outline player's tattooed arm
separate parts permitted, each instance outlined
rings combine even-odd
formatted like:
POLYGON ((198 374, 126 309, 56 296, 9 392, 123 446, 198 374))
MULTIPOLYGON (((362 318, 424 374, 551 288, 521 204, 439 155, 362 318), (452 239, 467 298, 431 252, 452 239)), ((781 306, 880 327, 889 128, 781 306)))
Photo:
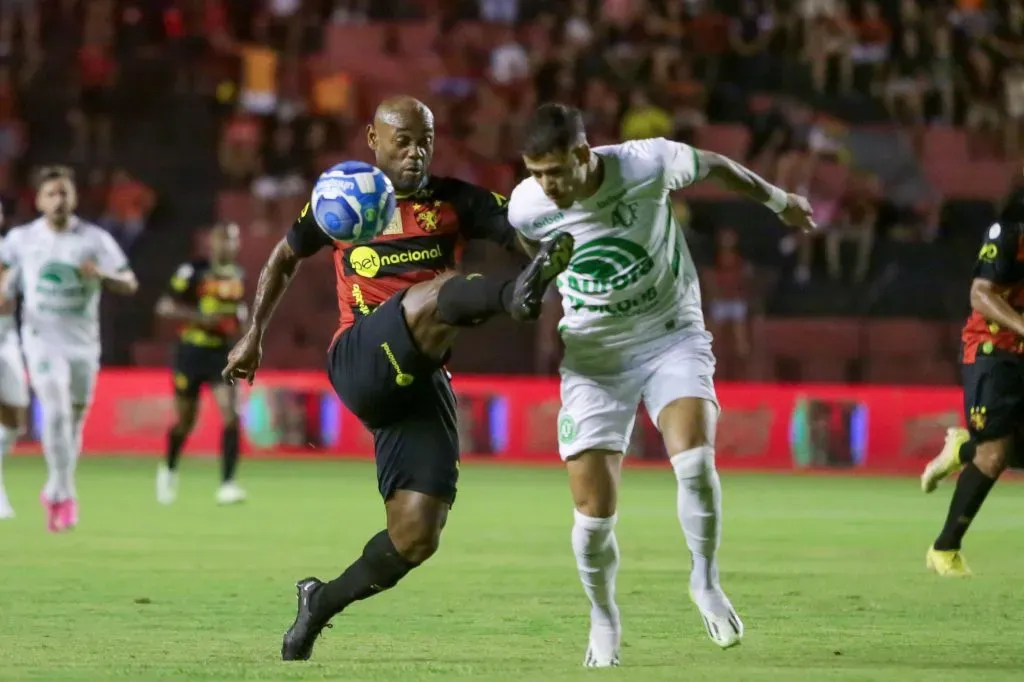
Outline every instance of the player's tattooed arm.
POLYGON ((282 239, 275 247, 259 276, 252 313, 252 318, 249 333, 256 334, 258 338, 262 339, 273 313, 295 274, 301 260, 286 239, 282 239))
POLYGON ((809 230, 815 227, 809 202, 803 197, 788 193, 770 183, 748 168, 725 156, 711 151, 694 149, 699 176, 714 180, 726 188, 756 202, 766 205, 777 214, 783 222, 803 230, 809 230))

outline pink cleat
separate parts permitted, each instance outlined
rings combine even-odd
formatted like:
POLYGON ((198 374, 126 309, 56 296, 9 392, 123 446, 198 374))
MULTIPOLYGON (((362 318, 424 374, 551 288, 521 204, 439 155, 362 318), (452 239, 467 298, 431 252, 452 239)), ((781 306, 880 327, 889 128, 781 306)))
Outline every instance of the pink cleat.
POLYGON ((40 501, 47 515, 47 531, 54 533, 58 533, 64 531, 64 521, 63 504, 59 502, 54 502, 48 499, 42 492, 40 495, 40 501))
POLYGON ((78 525, 79 519, 77 500, 72 497, 58 504, 61 524, 65 530, 70 530, 78 525))

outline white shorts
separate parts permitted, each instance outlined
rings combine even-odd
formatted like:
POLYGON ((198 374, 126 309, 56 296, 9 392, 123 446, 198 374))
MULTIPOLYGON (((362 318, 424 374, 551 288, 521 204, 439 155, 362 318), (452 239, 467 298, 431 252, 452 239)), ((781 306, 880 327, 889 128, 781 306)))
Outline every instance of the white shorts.
POLYGON ((24 351, 32 388, 44 409, 56 403, 64 403, 59 407, 82 407, 90 405, 99 369, 98 358, 65 353, 59 349, 40 345, 33 346, 25 345, 24 351))
POLYGON ((0 343, 0 404, 16 407, 27 407, 30 401, 25 366, 16 334, 12 335, 0 343))
POLYGON ((668 338, 660 353, 628 370, 608 375, 583 374, 562 368, 561 407, 558 422, 559 455, 565 460, 588 449, 603 449, 625 453, 630 442, 639 400, 643 400, 649 416, 656 425, 661 410, 674 400, 687 397, 701 398, 718 404, 713 381, 715 362, 709 338, 702 335, 683 338, 668 338))

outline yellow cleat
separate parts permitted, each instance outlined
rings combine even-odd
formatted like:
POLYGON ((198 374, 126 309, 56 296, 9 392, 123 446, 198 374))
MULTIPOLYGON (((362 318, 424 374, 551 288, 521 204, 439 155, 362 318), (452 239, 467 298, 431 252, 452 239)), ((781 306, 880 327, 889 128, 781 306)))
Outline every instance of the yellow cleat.
POLYGON ((926 556, 926 567, 932 571, 943 577, 958 578, 970 577, 972 573, 959 550, 952 550, 944 551, 929 547, 926 556))
POLYGON ((941 481, 963 468, 959 455, 961 446, 969 440, 970 436, 966 429, 954 427, 947 430, 944 446, 940 454, 931 460, 927 465, 920 478, 922 491, 926 493, 932 493, 941 481))

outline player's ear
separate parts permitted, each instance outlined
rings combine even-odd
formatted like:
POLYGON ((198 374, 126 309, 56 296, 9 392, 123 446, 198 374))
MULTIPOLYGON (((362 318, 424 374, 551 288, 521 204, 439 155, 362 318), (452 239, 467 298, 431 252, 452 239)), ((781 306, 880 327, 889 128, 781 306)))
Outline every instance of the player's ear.
POLYGON ((373 125, 367 125, 367 142, 368 146, 372 151, 376 152, 378 144, 378 138, 377 133, 373 125))
POLYGON ((577 146, 573 149, 572 154, 581 166, 586 166, 589 164, 591 156, 591 151, 588 145, 582 144, 577 146))

